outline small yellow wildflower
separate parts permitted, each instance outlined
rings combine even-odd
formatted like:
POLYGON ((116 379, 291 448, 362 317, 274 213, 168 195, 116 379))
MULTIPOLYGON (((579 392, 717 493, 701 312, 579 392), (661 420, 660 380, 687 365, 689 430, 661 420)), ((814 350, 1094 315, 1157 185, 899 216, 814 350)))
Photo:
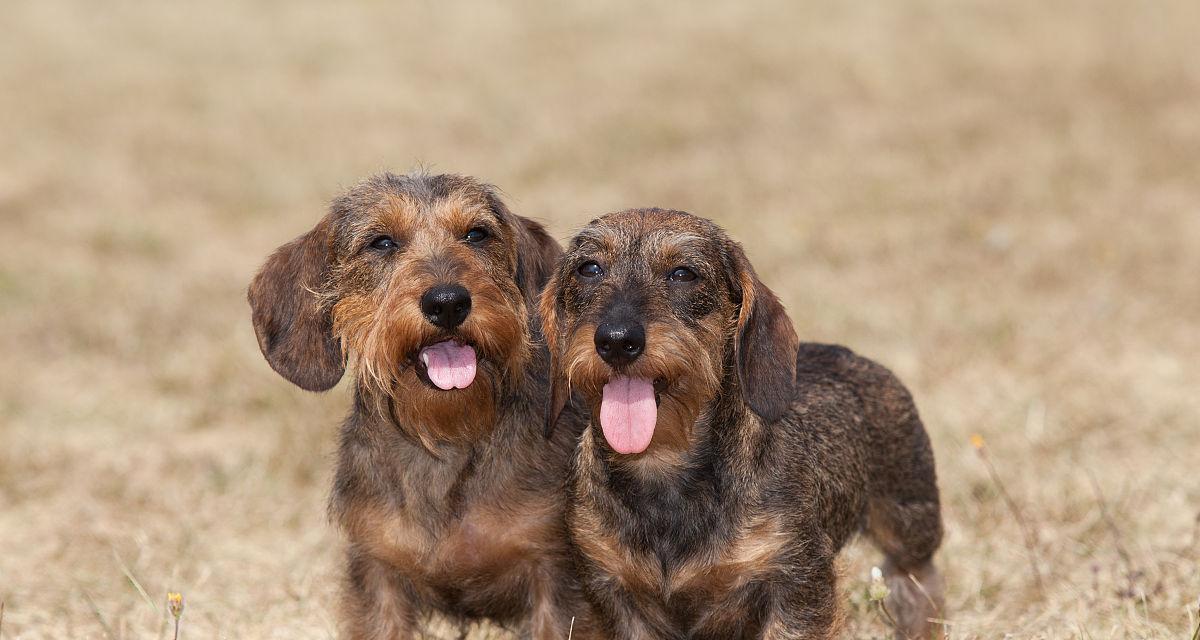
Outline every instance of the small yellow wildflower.
POLYGON ((180 620, 184 607, 184 602, 182 594, 177 592, 167 592, 168 609, 174 620, 174 629, 173 640, 179 640, 180 620))
POLYGON ((985 445, 985 441, 982 435, 978 434, 972 434, 970 437, 970 442, 973 447, 978 450, 982 450, 985 445))

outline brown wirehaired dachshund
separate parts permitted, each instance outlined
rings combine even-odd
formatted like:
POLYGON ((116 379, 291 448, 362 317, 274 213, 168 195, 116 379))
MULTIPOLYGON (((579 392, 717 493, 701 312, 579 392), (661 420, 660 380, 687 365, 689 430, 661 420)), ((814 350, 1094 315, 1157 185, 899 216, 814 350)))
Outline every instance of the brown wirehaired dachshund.
MULTIPOLYGON (((571 426, 547 442, 541 433, 547 396, 547 358, 536 317, 536 299, 561 250, 539 224, 511 213, 491 187, 462 175, 380 175, 367 179, 336 199, 317 227, 272 253, 248 290, 254 326, 264 356, 277 373, 306 390, 323 391, 335 386, 349 365, 355 375, 354 407, 343 426, 330 513, 350 539, 343 619, 347 638, 401 640, 416 637, 423 622, 433 611, 463 622, 486 617, 519 628, 526 637, 545 640, 566 638, 574 617, 585 615, 585 604, 572 576, 562 516, 566 467, 581 425, 571 426)), ((574 638, 585 637, 588 625, 583 617, 575 623, 574 638)))
POLYGON ((712 222, 677 211, 642 209, 612 214, 591 222, 572 242, 541 298, 542 316, 552 355, 552 394, 546 429, 550 430, 573 392, 590 417, 574 461, 567 519, 584 586, 611 637, 623 639, 744 639, 827 638, 836 633, 840 618, 835 586, 835 556, 852 535, 862 530, 884 551, 891 595, 887 606, 898 622, 897 638, 927 638, 939 632, 932 620, 940 616, 942 584, 931 560, 943 533, 931 446, 908 391, 888 370, 841 347, 800 343, 780 302, 755 274, 741 247, 712 222))

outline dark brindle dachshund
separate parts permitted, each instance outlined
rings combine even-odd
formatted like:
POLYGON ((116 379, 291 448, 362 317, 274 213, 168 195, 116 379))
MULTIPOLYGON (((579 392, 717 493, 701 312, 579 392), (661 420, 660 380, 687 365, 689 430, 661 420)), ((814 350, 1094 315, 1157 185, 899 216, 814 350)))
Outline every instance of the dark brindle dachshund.
POLYGON ((590 413, 591 425, 583 432, 573 472, 568 523, 584 586, 611 636, 624 639, 826 638, 836 633, 839 621, 834 557, 852 535, 862 530, 886 553, 890 612, 899 622, 898 637, 928 637, 939 632, 927 619, 940 617, 942 583, 931 561, 942 533, 933 454, 909 393, 888 370, 843 348, 800 343, 777 297, 759 281, 740 247, 714 224, 686 213, 651 209, 616 213, 592 222, 575 238, 543 294, 540 307, 552 356, 552 401, 546 427, 550 430, 573 391, 590 413))
MULTIPOLYGON (((562 519, 563 481, 581 424, 546 442, 541 434, 547 395, 547 355, 530 328, 536 325, 536 299, 561 251, 540 225, 511 213, 490 187, 465 176, 383 175, 368 179, 334 201, 330 211, 310 232, 276 250, 248 289, 255 329, 265 358, 278 373, 304 389, 323 392, 336 384, 349 364, 356 378, 354 408, 343 426, 336 480, 329 511, 350 539, 343 615, 349 639, 405 639, 417 636, 421 622, 433 611, 463 621, 484 617, 519 626, 527 638, 564 639, 583 600, 568 570, 571 563, 562 519)), ((574 626, 577 639, 588 625, 582 620, 574 626)))

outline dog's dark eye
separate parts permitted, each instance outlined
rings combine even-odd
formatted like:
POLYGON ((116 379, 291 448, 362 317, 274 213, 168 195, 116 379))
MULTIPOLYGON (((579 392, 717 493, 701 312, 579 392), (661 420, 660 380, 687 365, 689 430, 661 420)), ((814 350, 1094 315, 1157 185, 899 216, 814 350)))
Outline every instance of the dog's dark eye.
POLYGON ((477 243, 481 242, 489 237, 489 234, 487 230, 482 228, 477 227, 469 230, 464 236, 464 240, 471 243, 477 243))
POLYGON ((577 272, 581 277, 588 278, 594 278, 601 275, 605 272, 596 261, 588 261, 578 267, 577 272))
POLYGON ((371 248, 381 251, 391 250, 397 248, 397 244, 390 236, 379 236, 370 243, 371 248))
POLYGON ((674 282, 689 282, 694 280, 697 278, 697 274, 689 268, 683 267, 678 267, 671 272, 668 276, 668 280, 674 282))

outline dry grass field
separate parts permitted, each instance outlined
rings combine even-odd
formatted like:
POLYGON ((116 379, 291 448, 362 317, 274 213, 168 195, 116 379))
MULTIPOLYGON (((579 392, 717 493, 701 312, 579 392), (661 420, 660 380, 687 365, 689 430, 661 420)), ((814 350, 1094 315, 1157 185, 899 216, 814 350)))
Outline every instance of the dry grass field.
MULTIPOLYGON (((1200 575, 1200 2, 962 1, 681 4, 669 10, 632 2, 466 3, 166 2, 7 0, 0 43, 0 590, 2 638, 168 638, 165 593, 185 595, 182 638, 333 638, 341 540, 324 515, 336 426, 348 405, 347 383, 326 395, 305 394, 272 372, 257 352, 243 290, 266 253, 311 226, 334 194, 367 173, 418 166, 479 175, 503 187, 517 211, 546 221, 562 240, 593 215, 634 205, 674 206, 715 218, 744 242, 764 279, 781 294, 804 338, 844 343, 893 367, 914 390, 937 450, 948 535, 939 559, 949 580, 947 617, 952 638, 1189 638, 1196 627, 1200 575), (1031 546, 1045 587, 1038 590, 1021 526, 969 439, 975 433, 1036 540, 1031 546)), ((884 637, 880 614, 864 595, 875 553, 863 543, 843 555, 849 638, 884 637)))

